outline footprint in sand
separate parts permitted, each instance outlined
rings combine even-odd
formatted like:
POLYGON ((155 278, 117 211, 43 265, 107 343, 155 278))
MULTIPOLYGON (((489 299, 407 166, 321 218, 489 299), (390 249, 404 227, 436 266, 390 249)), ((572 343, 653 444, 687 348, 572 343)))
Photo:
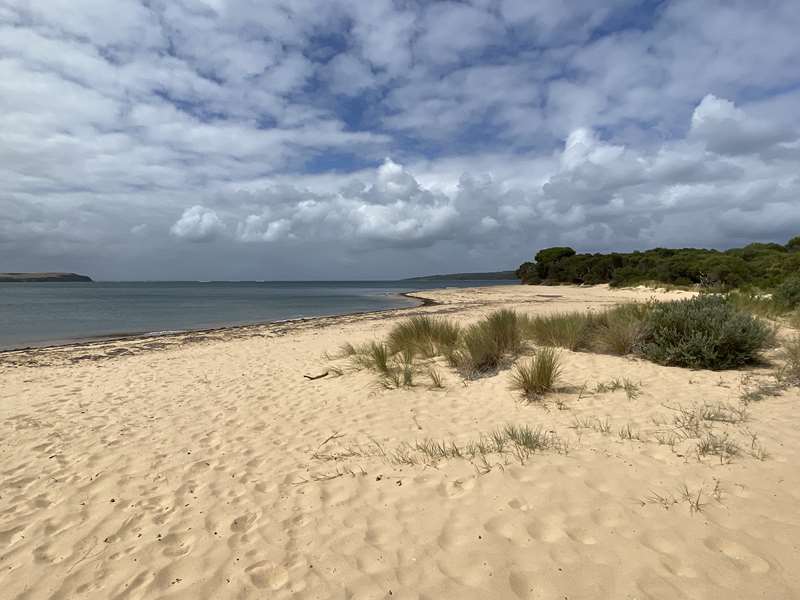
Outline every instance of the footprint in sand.
POLYGON ((254 585, 259 588, 268 588, 276 591, 288 583, 289 579, 288 571, 283 567, 266 561, 262 561, 252 565, 245 570, 254 585))
POLYGON ((232 532, 239 533, 243 533, 251 529, 254 524, 258 519, 258 515, 254 513, 246 513, 238 517, 232 521, 230 528, 232 532))
POLYGON ((170 533, 162 539, 162 542, 165 547, 163 551, 163 556, 174 557, 178 557, 186 555, 190 553, 193 547, 195 539, 193 535, 170 533))

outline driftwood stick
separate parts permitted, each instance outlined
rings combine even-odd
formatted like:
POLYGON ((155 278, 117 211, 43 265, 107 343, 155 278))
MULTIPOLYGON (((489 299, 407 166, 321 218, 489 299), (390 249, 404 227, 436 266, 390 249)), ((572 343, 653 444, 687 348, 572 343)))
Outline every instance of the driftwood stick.
POLYGON ((308 375, 304 375, 305 378, 309 380, 315 380, 320 379, 326 377, 329 373, 327 370, 326 372, 320 375, 312 376, 308 375))

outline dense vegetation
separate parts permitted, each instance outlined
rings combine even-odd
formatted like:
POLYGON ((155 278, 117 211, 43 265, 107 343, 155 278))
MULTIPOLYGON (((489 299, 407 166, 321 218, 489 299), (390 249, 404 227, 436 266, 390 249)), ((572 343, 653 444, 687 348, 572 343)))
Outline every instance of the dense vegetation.
POLYGON ((614 286, 626 286, 652 282, 677 285, 697 285, 709 288, 724 289, 751 287, 765 290, 778 288, 789 309, 800 304, 800 235, 784 245, 773 243, 757 243, 724 251, 691 248, 679 249, 658 248, 641 252, 600 254, 578 254, 570 247, 556 247, 544 249, 537 253, 533 262, 523 263, 516 272, 517 277, 527 284, 591 284, 608 283, 614 286))

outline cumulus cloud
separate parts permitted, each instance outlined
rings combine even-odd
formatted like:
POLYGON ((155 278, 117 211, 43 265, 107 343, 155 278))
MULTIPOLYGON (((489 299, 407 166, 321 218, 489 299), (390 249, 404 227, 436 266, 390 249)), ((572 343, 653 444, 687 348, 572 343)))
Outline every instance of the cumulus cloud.
POLYGON ((225 233, 225 227, 215 211, 198 205, 195 205, 185 210, 180 218, 174 223, 170 229, 170 233, 179 238, 192 242, 210 242, 225 233))
POLYGON ((790 141, 797 136, 789 129, 766 120, 749 117, 731 101, 709 94, 704 97, 693 113, 691 123, 691 136, 704 142, 709 150, 721 154, 746 154, 762 151, 780 142, 790 141))

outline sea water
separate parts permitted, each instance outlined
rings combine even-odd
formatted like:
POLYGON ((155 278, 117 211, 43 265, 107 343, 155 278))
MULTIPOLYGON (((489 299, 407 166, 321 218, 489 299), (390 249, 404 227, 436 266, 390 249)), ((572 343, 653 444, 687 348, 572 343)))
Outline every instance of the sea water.
POLYGON ((0 283, 0 350, 63 343, 96 338, 138 334, 206 329, 227 326, 270 322, 307 317, 335 315, 413 306, 419 302, 399 294, 403 292, 444 287, 463 287, 516 283, 511 281, 481 281, 439 280, 434 282, 406 281, 187 282, 0 283))

